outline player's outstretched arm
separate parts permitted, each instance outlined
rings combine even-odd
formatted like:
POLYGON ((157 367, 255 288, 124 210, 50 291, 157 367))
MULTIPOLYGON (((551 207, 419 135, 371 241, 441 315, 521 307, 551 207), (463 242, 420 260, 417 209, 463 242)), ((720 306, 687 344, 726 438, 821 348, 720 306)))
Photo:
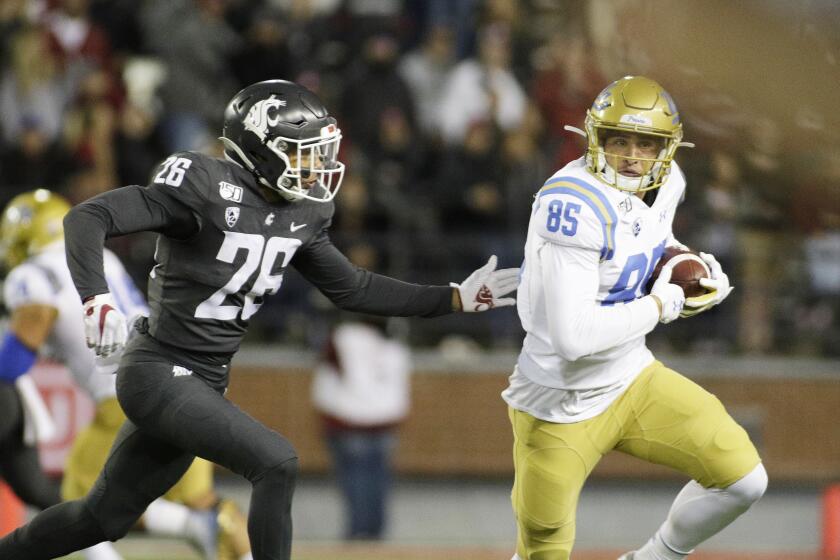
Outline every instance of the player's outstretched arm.
POLYGON ((331 243, 326 233, 322 232, 316 239, 296 254, 292 262, 296 269, 338 307, 345 310, 387 316, 415 316, 432 317, 463 310, 461 301, 468 301, 469 311, 479 311, 493 307, 514 304, 514 299, 501 297, 515 289, 518 269, 495 270, 495 257, 456 287, 412 284, 356 267, 331 243))

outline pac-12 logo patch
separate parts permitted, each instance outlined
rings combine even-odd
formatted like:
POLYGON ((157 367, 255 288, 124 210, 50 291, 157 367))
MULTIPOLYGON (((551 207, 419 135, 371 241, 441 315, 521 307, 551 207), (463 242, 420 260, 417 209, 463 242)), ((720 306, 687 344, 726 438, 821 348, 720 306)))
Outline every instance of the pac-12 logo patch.
POLYGON ((642 218, 638 218, 633 222, 632 227, 632 231, 634 235, 634 236, 638 236, 642 229, 642 218))
POLYGON ((225 210, 225 219, 228 226, 232 228, 237 222, 240 214, 240 207, 227 207, 225 210))
POLYGON ((243 188, 223 181, 219 182, 219 194, 223 199, 239 203, 242 201, 243 193, 243 188))

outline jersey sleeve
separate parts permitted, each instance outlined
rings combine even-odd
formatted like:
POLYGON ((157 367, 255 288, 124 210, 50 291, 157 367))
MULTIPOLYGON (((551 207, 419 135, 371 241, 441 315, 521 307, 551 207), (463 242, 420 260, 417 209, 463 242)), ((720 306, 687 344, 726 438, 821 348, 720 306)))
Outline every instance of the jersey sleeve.
POLYGON ((434 317, 452 312, 452 288, 448 286, 437 286, 412 284, 374 273, 353 265, 330 241, 326 231, 322 230, 314 240, 295 254, 292 263, 301 275, 315 286, 340 309, 389 316, 411 316, 434 317))
POLYGON ((13 270, 5 280, 3 288, 5 305, 11 310, 26 305, 45 305, 54 306, 57 295, 61 288, 50 270, 31 263, 24 263, 13 270))
POLYGON ((618 219, 614 210, 605 196, 595 188, 581 181, 574 182, 561 180, 549 182, 538 194, 531 220, 533 227, 538 235, 553 244, 579 248, 597 252, 600 260, 608 260, 612 258, 615 248, 615 230, 618 219))
POLYGON ((647 296, 619 306, 601 306, 597 300, 599 280, 598 271, 598 257, 594 252, 580 248, 556 246, 548 246, 540 252, 541 278, 546 303, 549 335, 555 350, 560 356, 569 361, 609 349, 646 334, 655 328, 659 319, 658 307, 651 297, 647 296))

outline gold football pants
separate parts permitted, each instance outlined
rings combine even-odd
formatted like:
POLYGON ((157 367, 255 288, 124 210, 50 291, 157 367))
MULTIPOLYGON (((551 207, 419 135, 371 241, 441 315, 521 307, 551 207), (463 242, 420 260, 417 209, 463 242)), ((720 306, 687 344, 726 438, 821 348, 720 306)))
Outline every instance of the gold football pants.
MULTIPOLYGON (((90 490, 103 467, 118 431, 126 418, 116 398, 110 398, 102 401, 97 405, 93 421, 78 434, 66 461, 61 490, 63 500, 73 500, 82 498, 90 490)), ((213 480, 212 463, 197 457, 178 483, 164 495, 165 499, 183 504, 190 505, 204 498, 212 489, 213 480)))
POLYGON ((603 455, 614 449, 650 462, 671 467, 689 476, 705 487, 725 488, 749 473, 761 460, 744 429, 733 420, 716 397, 685 377, 656 361, 646 368, 620 397, 598 416, 581 422, 565 424, 542 421, 524 412, 509 407, 509 414, 513 429, 515 477, 512 499, 518 527, 517 553, 524 560, 568 560, 574 543, 576 507, 581 489, 586 479, 603 455))

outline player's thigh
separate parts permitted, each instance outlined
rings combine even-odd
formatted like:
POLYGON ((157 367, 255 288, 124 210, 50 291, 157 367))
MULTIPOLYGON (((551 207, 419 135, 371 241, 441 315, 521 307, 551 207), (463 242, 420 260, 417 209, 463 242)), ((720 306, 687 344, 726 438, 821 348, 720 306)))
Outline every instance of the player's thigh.
POLYGON ((185 504, 196 508, 200 505, 208 505, 207 500, 213 496, 213 463, 201 458, 197 457, 179 481, 163 497, 169 500, 185 504))
POLYGON ((743 428, 737 424, 717 398, 694 382, 657 362, 642 375, 627 391, 633 417, 626 422, 623 437, 617 449, 651 462, 668 466, 687 474, 706 487, 726 487, 750 472, 760 461, 757 451, 743 428))
POLYGON ((64 500, 72 500, 81 498, 91 489, 105 463, 120 427, 126 418, 116 398, 108 398, 97 404, 96 410, 93 421, 81 431, 76 438, 66 460, 64 474, 62 481, 62 496, 64 500))
POLYGON ((192 462, 194 456, 179 447, 146 432, 128 420, 121 427, 103 468, 93 487, 85 499, 89 507, 100 522, 126 529, 135 522, 151 502, 161 496, 177 482, 192 462))
POLYGON ((250 479, 258 478, 267 470, 296 457, 293 447, 286 439, 249 416, 194 374, 173 376, 171 362, 143 362, 123 364, 118 373, 117 385, 120 402, 129 419, 147 432, 191 453, 223 466, 250 479))
MULTIPOLYGON (((512 496, 513 505, 521 532, 529 533, 524 538, 526 545, 530 537, 539 538, 540 534, 567 527, 570 534, 565 537, 571 542, 574 537, 574 524, 575 512, 580 491, 587 477, 602 455, 592 440, 588 429, 595 420, 568 424, 559 424, 542 421, 524 412, 508 408, 514 434, 514 449, 515 481, 512 496)), ((554 535, 554 541, 561 537, 554 535)))

